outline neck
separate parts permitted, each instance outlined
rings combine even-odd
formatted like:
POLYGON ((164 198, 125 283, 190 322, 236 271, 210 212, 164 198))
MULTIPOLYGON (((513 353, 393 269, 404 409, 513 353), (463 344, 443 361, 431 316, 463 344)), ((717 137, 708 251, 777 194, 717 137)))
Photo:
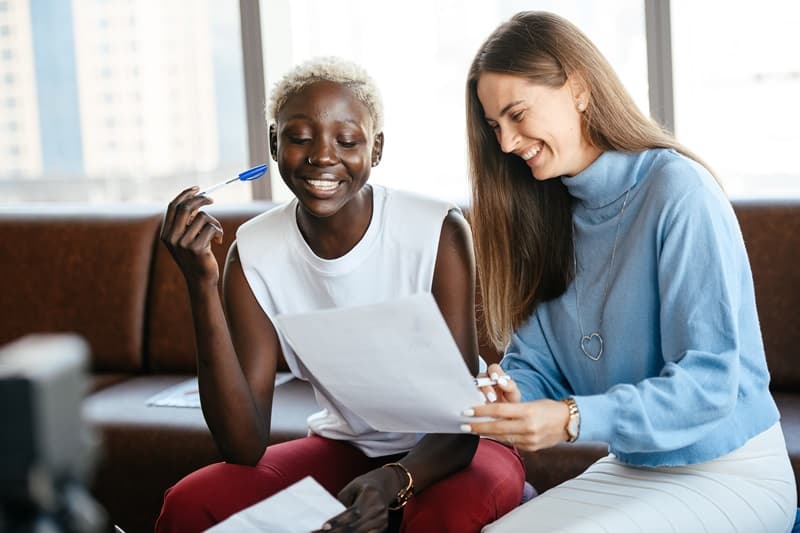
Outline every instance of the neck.
POLYGON ((338 211, 332 215, 325 217, 316 217, 300 206, 297 212, 297 223, 303 237, 309 246, 318 257, 325 259, 335 259, 343 256, 355 247, 365 234, 371 222, 373 206, 373 198, 372 189, 368 184, 354 197, 338 211))
POLYGON ((597 159, 604 151, 583 141, 581 148, 581 154, 578 161, 578 169, 573 173, 568 176, 571 177, 581 173, 597 160, 597 159))

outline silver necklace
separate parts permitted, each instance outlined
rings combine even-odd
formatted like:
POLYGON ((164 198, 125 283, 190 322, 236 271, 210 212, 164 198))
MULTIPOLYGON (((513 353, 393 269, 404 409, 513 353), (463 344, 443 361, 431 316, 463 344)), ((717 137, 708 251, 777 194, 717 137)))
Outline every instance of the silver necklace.
POLYGON ((625 194, 622 206, 617 216, 617 223, 615 237, 613 243, 609 268, 606 277, 606 282, 602 300, 602 304, 599 322, 598 326, 595 331, 585 335, 580 312, 580 301, 578 285, 578 278, 577 255, 575 237, 575 228, 574 217, 572 223, 573 245, 573 263, 575 275, 575 287, 576 309, 577 314, 580 338, 580 347, 585 356, 593 361, 597 361, 602 357, 604 348, 604 340, 600 332, 603 323, 606 301, 610 284, 611 275, 613 270, 618 239, 622 218, 630 193, 630 189, 628 189, 625 194), (599 345, 597 352, 591 349, 596 339, 599 345))

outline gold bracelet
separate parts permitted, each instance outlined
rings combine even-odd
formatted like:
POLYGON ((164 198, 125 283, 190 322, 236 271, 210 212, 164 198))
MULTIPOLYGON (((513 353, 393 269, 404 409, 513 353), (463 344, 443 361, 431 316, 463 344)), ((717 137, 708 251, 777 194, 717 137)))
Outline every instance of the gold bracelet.
POLYGON ((388 463, 382 466, 383 468, 394 467, 401 469, 404 472, 408 479, 407 485, 398 492, 394 502, 388 506, 388 509, 393 510, 398 510, 404 507, 413 494, 414 487, 413 486, 413 477, 407 468, 403 465, 394 461, 393 463, 388 463))

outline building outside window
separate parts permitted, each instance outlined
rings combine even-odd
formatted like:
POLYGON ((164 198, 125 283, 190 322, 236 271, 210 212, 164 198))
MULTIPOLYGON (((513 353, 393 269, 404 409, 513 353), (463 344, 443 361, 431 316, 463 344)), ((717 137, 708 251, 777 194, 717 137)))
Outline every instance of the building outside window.
MULTIPOLYGON (((208 185, 234 175, 248 166, 239 0, 1 0, 0 9, 0 109, 0 203, 43 201, 164 203, 190 184, 208 185)), ((423 193, 464 204, 469 198, 464 103, 465 77, 475 50, 494 28, 519 10, 536 9, 553 11, 572 20, 592 38, 613 65, 643 111, 649 113, 644 0, 543 0, 535 2, 516 0, 408 0, 404 2, 349 1, 335 4, 322 0, 260 0, 260 10, 266 91, 293 65, 317 55, 339 55, 364 65, 379 83, 386 105, 386 152, 372 179, 378 183, 423 193)), ((800 3, 787 0, 765 0, 753 9, 731 2, 671 0, 675 127, 678 139, 710 163, 731 197, 800 195, 800 164, 793 155, 800 140, 800 108, 793 103, 800 90, 800 3)), ((252 197, 250 185, 223 188, 215 197, 220 201, 246 201, 252 197)), ((290 196, 272 163, 272 198, 283 201, 290 196)))
MULTIPOLYGON (((0 63, 0 76, 13 82, 0 84, 0 101, 15 102, 4 118, 19 125, 16 130, 0 129, 0 146, 20 146, 18 155, 0 149, 0 202, 49 201, 103 202, 138 201, 165 203, 181 190, 193 184, 207 185, 241 171, 248 164, 238 0, 181 0, 154 2, 147 0, 8 0, 0 15, 0 49, 15 50, 15 56, 0 63)), ((220 197, 246 201, 251 196, 248 188, 230 188, 220 193, 220 197)))

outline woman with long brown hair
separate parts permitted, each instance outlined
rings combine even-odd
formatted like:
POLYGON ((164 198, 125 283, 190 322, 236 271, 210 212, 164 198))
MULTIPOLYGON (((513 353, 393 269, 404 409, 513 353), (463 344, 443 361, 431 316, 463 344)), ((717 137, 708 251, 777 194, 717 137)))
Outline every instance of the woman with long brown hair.
POLYGON ((468 423, 461 429, 505 441, 521 450, 534 451, 566 441, 604 441, 611 452, 578 477, 547 492, 504 517, 484 531, 790 531, 796 506, 795 482, 780 427, 778 411, 768 389, 769 377, 758 322, 751 271, 738 224, 723 190, 705 164, 639 111, 604 57, 581 31, 565 19, 549 13, 523 12, 497 28, 476 54, 467 81, 467 114, 473 195, 472 220, 488 335, 506 353, 501 364, 488 367, 499 383, 485 393, 498 401, 471 409, 473 415, 494 417, 494 421, 468 423))

